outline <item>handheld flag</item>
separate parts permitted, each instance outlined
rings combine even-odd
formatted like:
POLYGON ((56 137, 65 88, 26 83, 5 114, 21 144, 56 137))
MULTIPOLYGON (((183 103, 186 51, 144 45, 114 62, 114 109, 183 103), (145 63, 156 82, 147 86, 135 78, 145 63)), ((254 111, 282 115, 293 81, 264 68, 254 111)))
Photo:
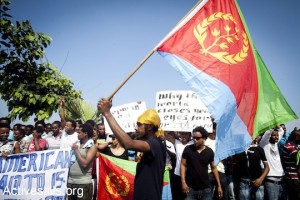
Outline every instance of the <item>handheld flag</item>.
POLYGON ((187 83, 196 93, 206 106, 214 118, 217 125, 217 136, 215 158, 215 162, 245 150, 250 144, 253 138, 268 129, 285 122, 297 119, 296 115, 288 104, 275 83, 252 42, 247 26, 235 0, 204 0, 159 43, 156 49, 160 55, 164 57, 177 71, 179 71, 187 83))
MULTIPOLYGON (((98 158, 99 165, 98 172, 98 193, 97 195, 98 199, 117 200, 129 200, 133 199, 134 183, 134 179, 136 171, 136 162, 121 159, 109 156, 102 154, 100 154, 98 158)), ((164 185, 163 192, 165 187, 169 186, 169 174, 168 170, 165 170, 164 177, 164 185)))

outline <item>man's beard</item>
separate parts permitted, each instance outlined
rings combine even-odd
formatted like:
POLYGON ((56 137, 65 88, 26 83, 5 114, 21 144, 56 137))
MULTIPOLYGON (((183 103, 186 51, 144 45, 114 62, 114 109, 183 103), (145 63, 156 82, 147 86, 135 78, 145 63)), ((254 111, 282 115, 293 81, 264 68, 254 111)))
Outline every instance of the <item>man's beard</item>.
POLYGON ((138 140, 145 140, 146 136, 146 134, 141 135, 137 133, 135 133, 135 139, 138 140))

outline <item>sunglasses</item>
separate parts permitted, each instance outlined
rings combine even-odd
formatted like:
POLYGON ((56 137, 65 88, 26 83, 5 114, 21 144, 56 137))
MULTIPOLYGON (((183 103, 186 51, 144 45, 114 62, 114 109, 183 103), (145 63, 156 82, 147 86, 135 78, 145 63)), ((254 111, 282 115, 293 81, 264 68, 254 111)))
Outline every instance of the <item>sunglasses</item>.
POLYGON ((192 138, 193 140, 197 140, 197 141, 201 139, 202 138, 204 137, 200 137, 194 136, 192 138))

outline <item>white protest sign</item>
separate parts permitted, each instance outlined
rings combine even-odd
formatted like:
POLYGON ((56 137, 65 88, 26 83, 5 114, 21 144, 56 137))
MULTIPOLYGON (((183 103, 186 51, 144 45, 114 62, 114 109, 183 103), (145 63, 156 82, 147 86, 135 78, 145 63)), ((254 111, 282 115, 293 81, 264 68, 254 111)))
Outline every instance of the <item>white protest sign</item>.
MULTIPOLYGON (((138 101, 140 102, 135 102, 122 105, 114 107, 111 108, 111 112, 114 117, 124 131, 128 133, 129 132, 135 132, 135 128, 137 120, 137 119, 146 109, 146 103, 143 101, 138 101)), ((107 133, 113 134, 105 118, 104 117, 104 122, 105 128, 107 133)))
POLYGON ((159 91, 156 95, 156 109, 160 117, 161 121, 161 129, 168 131, 187 131, 191 132, 195 127, 199 126, 203 126, 208 132, 212 132, 212 126, 211 115, 208 111, 206 107, 203 103, 197 96, 195 92, 191 91, 159 91))
POLYGON ((29 200, 33 199, 50 200, 64 200, 67 192, 67 181, 71 158, 71 149, 60 149, 58 150, 50 150, 27 153, 17 154, 12 155, 6 158, 0 157, 0 199, 16 199, 29 200))

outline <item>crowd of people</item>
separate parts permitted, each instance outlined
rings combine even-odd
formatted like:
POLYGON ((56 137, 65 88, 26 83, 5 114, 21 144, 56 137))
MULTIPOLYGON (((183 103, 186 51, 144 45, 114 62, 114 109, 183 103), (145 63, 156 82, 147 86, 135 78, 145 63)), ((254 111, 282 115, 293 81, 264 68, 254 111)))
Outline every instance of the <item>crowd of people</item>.
POLYGON ((79 199, 96 200, 97 195, 96 159, 100 152, 118 158, 137 162, 136 174, 134 184, 134 199, 139 200, 145 199, 158 200, 162 198, 163 179, 165 168, 169 169, 172 199, 176 200, 187 199, 202 199, 206 200, 217 199, 238 199, 242 200, 285 199, 295 200, 300 199, 300 163, 300 131, 297 127, 292 131, 287 131, 284 124, 279 125, 258 136, 245 151, 227 158, 217 163, 214 162, 214 152, 216 148, 216 139, 218 135, 216 131, 217 124, 213 121, 213 131, 210 133, 201 126, 196 127, 190 132, 162 131, 160 127, 160 118, 154 109, 145 111, 137 120, 135 133, 126 133, 120 126, 110 111, 113 102, 103 98, 99 102, 97 106, 107 121, 114 135, 106 134, 104 124, 89 120, 83 123, 79 120, 66 120, 64 116, 64 103, 61 101, 61 120, 46 125, 43 121, 38 121, 33 125, 16 124, 12 126, 9 118, 4 117, 0 118, 0 156, 5 157, 11 154, 66 148, 71 148, 73 152, 67 183, 67 187, 83 191, 84 195, 79 197, 76 193, 68 194, 68 200, 79 199))

